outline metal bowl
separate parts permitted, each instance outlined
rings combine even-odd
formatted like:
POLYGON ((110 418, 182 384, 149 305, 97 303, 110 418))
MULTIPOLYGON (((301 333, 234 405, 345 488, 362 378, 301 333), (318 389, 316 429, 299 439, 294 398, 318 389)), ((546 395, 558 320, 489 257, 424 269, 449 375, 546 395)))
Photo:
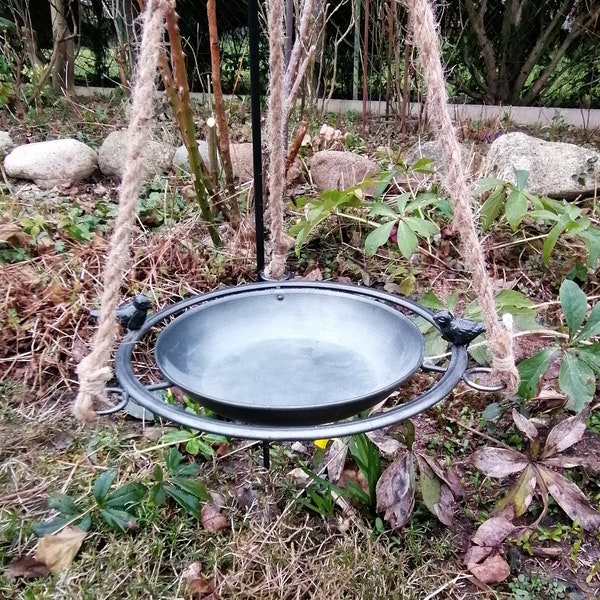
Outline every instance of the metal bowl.
POLYGON ((252 424, 277 425, 309 425, 333 422, 353 416, 383 400, 422 365, 424 353, 423 338, 417 327, 399 311, 375 299, 330 289, 281 287, 244 291, 199 305, 179 316, 160 333, 155 348, 155 360, 165 378, 204 406, 225 417, 252 424))

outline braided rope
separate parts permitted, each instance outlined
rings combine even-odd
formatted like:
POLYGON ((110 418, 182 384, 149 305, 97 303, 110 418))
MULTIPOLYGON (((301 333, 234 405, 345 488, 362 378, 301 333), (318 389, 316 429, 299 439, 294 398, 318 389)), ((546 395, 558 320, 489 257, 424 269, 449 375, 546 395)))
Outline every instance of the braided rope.
POLYGON ((273 246, 270 262, 266 270, 266 274, 274 279, 282 279, 285 275, 287 254, 293 243, 285 231, 284 218, 284 206, 285 174, 284 157, 285 153, 284 138, 285 117, 284 104, 285 87, 283 42, 284 38, 283 17, 283 0, 270 0, 268 16, 269 42, 269 82, 268 119, 270 142, 269 165, 268 169, 269 187, 269 200, 268 204, 271 223, 271 235, 273 246))
POLYGON ((427 92, 428 115, 433 122, 442 154, 447 175, 444 183, 450 195, 454 211, 454 225, 460 235, 462 255, 472 275, 472 283, 481 306, 483 318, 486 329, 487 343, 493 357, 491 374, 505 384, 507 396, 515 393, 519 383, 519 377, 514 358, 511 332, 501 326, 497 316, 492 281, 487 271, 482 247, 475 226, 475 218, 470 204, 471 194, 462 162, 461 149, 455 134, 450 114, 441 60, 441 48, 431 0, 403 0, 408 8, 410 29, 419 51, 427 92))
POLYGON ((73 406, 73 413, 79 420, 90 422, 96 419, 95 405, 109 404, 105 387, 113 372, 109 365, 113 345, 118 332, 118 323, 115 317, 123 275, 129 263, 129 248, 131 240, 131 232, 135 217, 135 209, 143 174, 143 161, 150 134, 155 92, 155 79, 158 53, 161 46, 164 26, 164 16, 169 7, 169 0, 149 0, 144 13, 143 24, 144 31, 132 104, 132 115, 128 130, 128 143, 124 174, 120 189, 119 210, 115 222, 104 274, 104 286, 102 294, 99 325, 92 344, 92 351, 78 364, 79 391, 73 406))

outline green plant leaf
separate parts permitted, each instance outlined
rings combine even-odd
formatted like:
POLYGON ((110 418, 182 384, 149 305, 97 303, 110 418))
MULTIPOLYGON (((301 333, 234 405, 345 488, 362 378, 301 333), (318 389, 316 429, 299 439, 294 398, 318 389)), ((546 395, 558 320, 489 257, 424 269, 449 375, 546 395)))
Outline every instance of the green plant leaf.
POLYGON ((391 207, 386 204, 382 202, 374 202, 371 207, 369 214, 370 217, 379 216, 383 216, 388 217, 394 221, 397 217, 397 213, 391 207))
POLYGON ((166 499, 166 495, 163 483, 156 483, 149 488, 148 493, 148 498, 150 502, 157 506, 162 506, 166 499))
POLYGON ((438 226, 433 222, 429 220, 424 219, 417 217, 404 217, 403 222, 407 224, 416 234, 428 239, 435 235, 439 232, 438 226))
POLYGON ((57 511, 63 515, 68 516, 74 516, 82 512, 82 511, 76 504, 71 497, 63 493, 56 491, 49 493, 48 504, 49 508, 57 511))
POLYGON ((561 285, 559 292, 559 296, 562 308, 568 328, 570 337, 573 337, 583 322, 585 318, 587 307, 587 298, 585 294, 574 281, 566 279, 561 285))
POLYGON ((37 523, 32 526, 33 533, 40 538, 53 533, 64 526, 73 519, 71 518, 73 517, 60 515, 48 521, 44 521, 37 523))
POLYGON ((576 335, 575 341, 582 341, 600 335, 600 302, 597 302, 593 307, 586 323, 577 336, 576 335))
POLYGON ((196 436, 198 434, 195 432, 191 432, 187 430, 176 430, 168 432, 164 435, 158 440, 161 445, 174 445, 183 443, 187 443, 191 438, 196 436))
POLYGON ((209 501, 209 495, 204 485, 199 482, 192 480, 188 478, 180 477, 174 477, 169 482, 175 485, 184 491, 194 496, 200 500, 209 501))
POLYGON ((134 482, 130 482, 119 487, 108 494, 105 498, 105 508, 115 508, 120 509, 137 503, 145 496, 146 488, 140 483, 134 482))
POLYGON ((172 485, 165 485, 164 490, 169 496, 187 512, 192 515, 199 518, 200 514, 200 503, 197 497, 172 485))
POLYGON ((397 243, 399 249, 403 256, 408 259, 415 253, 418 247, 418 238, 412 229, 402 220, 398 222, 397 243))
POLYGON ((112 508, 105 508, 100 510, 101 517, 110 528, 123 532, 137 528, 137 522, 134 516, 128 512, 112 508))
POLYGON ((484 231, 488 230, 496 220, 500 214, 506 195, 504 187, 499 187, 493 191, 481 207, 481 226, 484 231))
POLYGON ((600 377, 600 343, 592 345, 583 347, 578 347, 576 351, 580 359, 583 361, 600 377))
POLYGON ((515 169, 514 172, 516 180, 516 187, 519 192, 524 192, 527 181, 529 177, 529 171, 520 169, 515 169))
POLYGON ((520 223, 527 211, 527 196, 522 192, 516 189, 509 194, 509 195, 506 201, 505 214, 507 220, 513 231, 517 229, 520 223))
POLYGON ((565 351, 563 354, 562 364, 559 372, 559 387, 572 401, 573 405, 573 409, 577 412, 581 411, 593 399, 595 392, 595 376, 593 371, 585 361, 579 359, 576 354, 570 351, 565 351))
POLYGON ((564 230, 568 221, 568 217, 566 215, 562 215, 557 223, 552 228, 544 241, 542 252, 543 261, 546 266, 549 264, 550 258, 556 244, 560 236, 564 230))
POLYGON ((172 473, 177 469, 183 460, 183 456, 177 449, 173 448, 168 448, 163 454, 164 459, 167 472, 172 473))
POLYGON ((537 391, 538 382, 540 378, 547 370, 553 357, 558 350, 555 348, 546 348, 533 356, 521 362, 518 367, 520 378, 519 395, 526 399, 534 397, 537 391))
POLYGON ((410 165, 409 169, 414 172, 423 173, 434 173, 433 164, 433 159, 427 157, 423 157, 418 159, 414 164, 410 165))
MULTIPOLYGON (((365 240, 365 249, 367 256, 373 256, 376 252, 378 248, 385 244, 388 240, 392 229, 395 225, 395 221, 389 221, 384 223, 369 233, 369 234, 365 240)), ((399 240, 400 231, 398 231, 398 238, 399 240)))
POLYGON ((103 506, 106 497, 111 486, 117 475, 117 469, 109 469, 96 478, 93 487, 93 495, 98 505, 103 506))
POLYGON ((496 188, 505 188, 505 182, 499 179, 489 177, 491 178, 484 178, 480 179, 477 183, 477 188, 476 192, 479 194, 492 190, 496 188))

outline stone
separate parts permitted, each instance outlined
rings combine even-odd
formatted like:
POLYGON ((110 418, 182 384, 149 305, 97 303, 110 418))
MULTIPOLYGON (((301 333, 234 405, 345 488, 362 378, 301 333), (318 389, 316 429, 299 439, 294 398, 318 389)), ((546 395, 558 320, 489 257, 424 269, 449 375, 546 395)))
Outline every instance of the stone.
POLYGON ((246 183, 253 180, 254 176, 253 163, 254 157, 253 144, 248 142, 242 143, 234 143, 230 144, 230 150, 233 172, 234 177, 238 179, 240 183, 246 183))
MULTIPOLYGON (((434 140, 418 142, 408 150, 403 159, 408 166, 412 165, 422 158, 427 158, 432 160, 430 165, 434 172, 443 178, 446 172, 445 170, 442 152, 438 142, 434 140)), ((467 173, 471 173, 476 172, 480 165, 480 160, 479 156, 461 144, 461 151, 463 164, 467 170, 467 173)))
POLYGON ((0 160, 13 149, 15 145, 11 137, 8 133, 4 131, 0 131, 0 160))
POLYGON ((520 132, 514 132, 499 136, 491 145, 484 163, 484 173, 510 183, 516 183, 515 170, 526 170, 529 174, 526 185, 526 191, 538 195, 561 199, 573 200, 581 195, 593 195, 600 182, 600 152, 570 143, 546 141, 520 132))
MULTIPOLYGON (((380 171, 378 165, 367 157, 344 151, 328 150, 322 150, 314 154, 309 162, 311 179, 318 190, 343 190, 361 183, 367 176, 376 174, 380 171)), ((364 193, 372 193, 371 189, 366 189, 364 193)))
MULTIPOLYGON (((180 170, 190 174, 190 168, 188 155, 188 151, 185 145, 180 145, 175 151, 173 158, 172 164, 174 172, 180 170)), ((207 167, 208 169, 209 161, 208 143, 203 140, 197 140, 198 148, 201 158, 207 167)))
POLYGON ((59 139, 22 145, 17 147, 4 158, 4 168, 7 175, 14 178, 32 180, 40 187, 49 189, 57 185, 69 186, 90 176, 97 169, 97 155, 95 151, 82 142, 74 139, 59 139))
MULTIPOLYGON (((102 173, 107 176, 122 178, 124 172, 128 138, 128 130, 113 131, 107 136, 98 151, 98 164, 102 173)), ((167 172, 171 169, 175 149, 172 144, 163 141, 151 140, 148 145, 144 165, 144 179, 149 179, 167 172)))

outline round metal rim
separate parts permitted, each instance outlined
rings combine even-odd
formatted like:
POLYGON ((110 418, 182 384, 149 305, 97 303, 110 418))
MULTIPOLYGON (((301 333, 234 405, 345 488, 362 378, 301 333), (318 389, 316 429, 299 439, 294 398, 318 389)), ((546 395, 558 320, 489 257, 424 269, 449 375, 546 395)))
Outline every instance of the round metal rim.
POLYGON ((136 377, 131 366, 132 355, 135 344, 153 327, 165 319, 198 304, 226 296, 254 290, 280 288, 323 288, 335 291, 362 295, 402 307, 424 318, 437 328, 430 312, 415 302, 373 289, 328 282, 285 281, 253 283, 214 291, 178 302, 152 315, 140 330, 128 332, 118 349, 115 361, 116 375, 125 392, 136 402, 153 413, 180 425, 196 430, 219 434, 229 437, 270 441, 307 440, 347 436, 390 426, 417 415, 432 407, 448 395, 462 378, 467 366, 467 352, 465 346, 452 345, 450 363, 444 375, 432 388, 406 403, 385 412, 331 424, 304 426, 265 426, 216 420, 181 410, 156 399, 136 377))

